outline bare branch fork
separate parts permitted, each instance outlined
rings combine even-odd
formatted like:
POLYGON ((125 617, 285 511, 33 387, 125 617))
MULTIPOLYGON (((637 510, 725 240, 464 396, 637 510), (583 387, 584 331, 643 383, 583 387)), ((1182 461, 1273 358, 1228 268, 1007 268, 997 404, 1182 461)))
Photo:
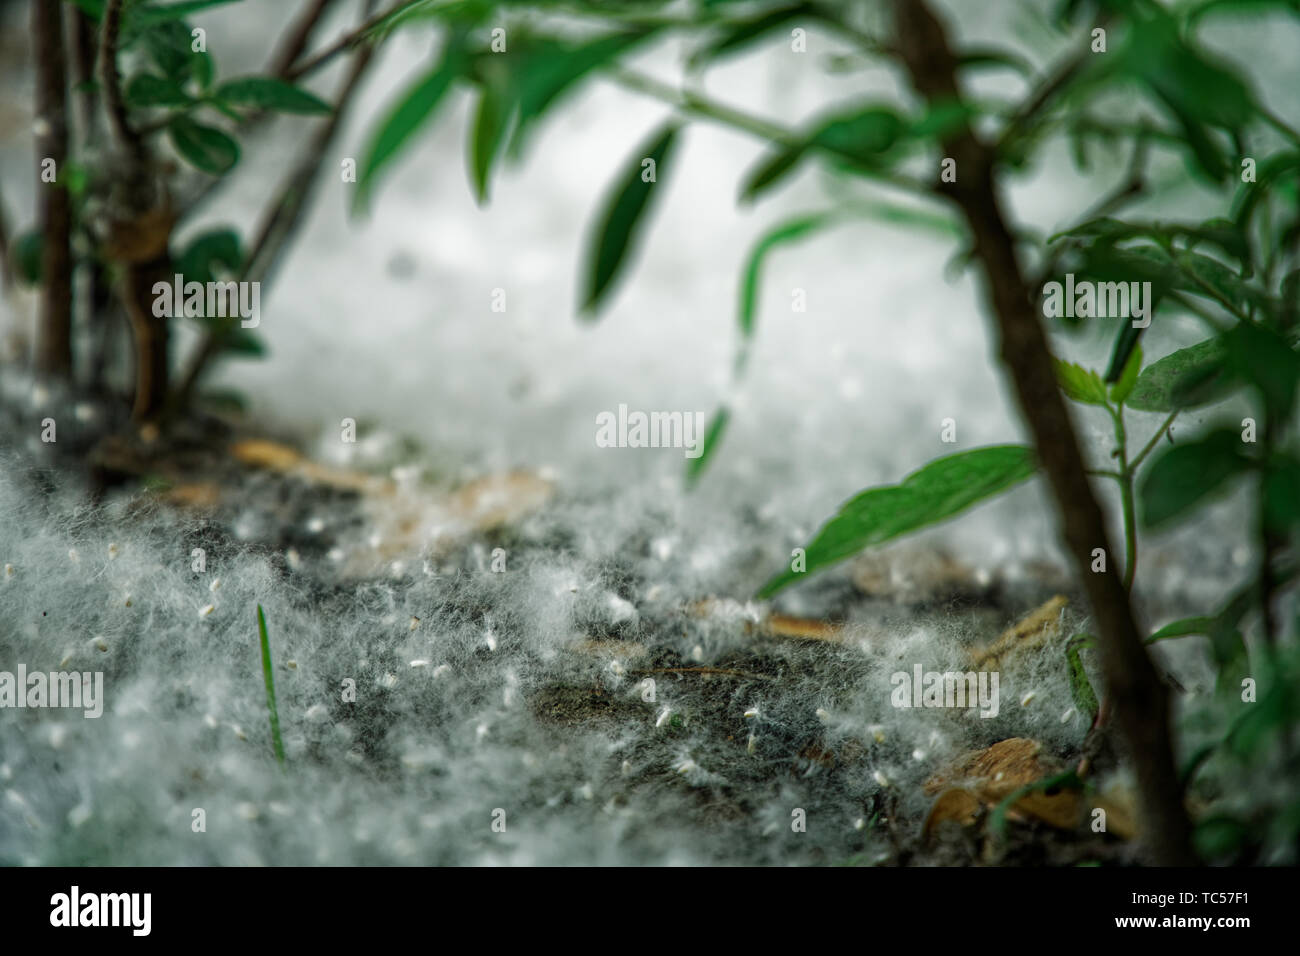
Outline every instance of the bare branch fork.
MULTIPOLYGON (((994 174, 998 151, 979 141, 966 123, 943 142, 944 153, 956 161, 957 181, 934 187, 957 205, 971 230, 975 256, 984 273, 984 293, 998 332, 1000 351, 1054 497, 1062 532, 1088 596, 1099 633, 1101 663, 1120 732, 1126 742, 1138 780, 1143 839, 1157 865, 1189 865, 1195 863, 1181 787, 1174 762, 1166 690, 1142 644, 1127 592, 1112 561, 1102 573, 1091 572, 1091 554, 1097 546, 1114 555, 1101 510, 1092 490, 1073 425, 1055 379, 1050 352, 996 190, 994 174)), ((894 0, 898 52, 916 90, 931 103, 959 101, 956 61, 944 30, 924 0, 894 0)))

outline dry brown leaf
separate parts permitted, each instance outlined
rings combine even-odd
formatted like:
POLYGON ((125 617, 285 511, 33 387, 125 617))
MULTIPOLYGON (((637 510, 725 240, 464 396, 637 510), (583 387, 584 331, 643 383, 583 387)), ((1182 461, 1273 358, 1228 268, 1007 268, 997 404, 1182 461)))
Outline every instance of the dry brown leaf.
POLYGON ((976 785, 982 799, 1000 801, 1016 789, 1057 772, 1061 769, 1058 761, 1041 753, 1041 744, 1031 739, 1023 738, 1008 738, 983 750, 969 752, 959 757, 947 767, 929 778, 922 787, 926 793, 933 794, 948 786, 970 783, 976 785))
POLYGON ((769 636, 841 643, 845 639, 844 626, 819 619, 772 613, 762 623, 762 632, 769 636))
POLYGON ((391 481, 353 470, 329 466, 312 461, 290 446, 267 439, 251 438, 233 442, 229 447, 230 456, 243 464, 303 478, 311 483, 376 495, 391 493, 394 486, 391 481))
POLYGON ((1061 595, 1056 595, 1001 634, 997 640, 987 647, 974 651, 971 656, 975 669, 984 670, 992 669, 1018 655, 1042 646, 1046 641, 1057 633, 1062 611, 1068 603, 1068 599, 1061 595))
POLYGON ((922 839, 928 839, 939 824, 949 820, 958 822, 961 826, 971 826, 976 822, 978 813, 981 807, 981 802, 977 796, 965 788, 953 787, 942 791, 934 801, 922 826, 922 839))
POLYGON ((198 511, 209 511, 216 508, 221 499, 221 486, 210 482, 197 482, 178 485, 159 493, 159 499, 171 505, 198 511))

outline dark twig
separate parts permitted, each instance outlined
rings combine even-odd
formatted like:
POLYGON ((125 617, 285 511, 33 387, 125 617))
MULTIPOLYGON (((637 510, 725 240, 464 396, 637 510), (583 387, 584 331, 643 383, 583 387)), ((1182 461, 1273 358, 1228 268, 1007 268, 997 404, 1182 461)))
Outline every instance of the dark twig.
POLYGON ((32 6, 32 32, 37 62, 35 105, 38 131, 36 141, 40 219, 42 238, 40 313, 35 363, 38 373, 66 379, 71 377, 73 362, 71 336, 72 297, 71 206, 65 178, 68 144, 66 75, 61 2, 34 2, 32 6), (53 163, 56 181, 46 182, 40 179, 49 160, 53 163))
POLYGON ((315 31, 324 15, 337 0, 309 0, 300 15, 290 27, 267 68, 269 74, 287 79, 291 69, 307 48, 315 31))
POLYGON ((78 110, 77 125, 82 145, 92 141, 96 131, 98 112, 97 95, 93 87, 96 44, 94 23, 83 10, 70 8, 72 18, 70 26, 71 70, 71 79, 77 91, 76 96, 78 110))
MULTIPOLYGON (((1032 304, 1012 234, 1004 217, 994 178, 996 154, 965 125, 944 139, 945 155, 956 159, 959 181, 935 186, 959 207, 972 233, 976 257, 982 267, 987 305, 996 323, 1002 357, 1034 441, 1037 456, 1053 493, 1062 533, 1086 591, 1098 628, 1100 657, 1118 727, 1128 746, 1138 780, 1143 837, 1156 864, 1185 865, 1195 862, 1170 733, 1167 692, 1143 646, 1129 600, 1113 561, 1103 573, 1091 572, 1092 549, 1099 547, 1113 555, 1104 517, 1093 492, 1073 426, 1056 381, 1046 337, 1032 304)), ((957 63, 944 29, 924 0, 894 0, 896 28, 901 57, 918 92, 930 102, 958 102, 957 63)))
MULTIPOLYGON (((262 282, 271 277, 289 240, 301 223, 327 155, 354 94, 371 63, 375 50, 369 43, 358 51, 338 97, 335 109, 304 149, 298 161, 290 171, 274 201, 270 205, 246 258, 241 280, 262 282)), ((221 349, 221 336, 207 333, 185 369, 174 400, 179 408, 188 404, 200 379, 221 349)))
POLYGON ((374 28, 409 4, 409 0, 405 0, 384 11, 369 17, 358 27, 343 36, 306 60, 298 63, 288 70, 284 77, 288 81, 293 82, 325 65, 339 55, 368 40, 368 35, 374 28))
POLYGON ((108 0, 102 20, 99 52, 101 89, 113 133, 119 143, 136 161, 143 162, 144 144, 137 131, 131 126, 123 97, 117 62, 118 43, 123 5, 123 0, 108 0))

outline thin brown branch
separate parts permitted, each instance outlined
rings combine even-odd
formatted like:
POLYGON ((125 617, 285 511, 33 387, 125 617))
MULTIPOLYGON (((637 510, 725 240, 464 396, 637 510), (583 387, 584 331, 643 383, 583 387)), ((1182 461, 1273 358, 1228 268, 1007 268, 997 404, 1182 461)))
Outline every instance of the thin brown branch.
POLYGON ((629 672, 633 675, 650 674, 692 674, 728 676, 752 679, 769 680, 773 679, 770 675, 766 675, 731 669, 700 666, 696 667, 675 667, 636 669, 629 672))
POLYGON ((84 144, 93 141, 97 125, 98 109, 97 95, 93 87, 96 48, 95 25, 88 15, 78 8, 70 8, 71 18, 70 28, 71 79, 75 89, 78 109, 77 125, 80 135, 80 142, 84 144))
POLYGON ((100 84, 112 131, 121 146, 134 158, 142 158, 144 154, 143 142, 137 131, 131 126, 122 92, 121 79, 117 63, 118 46, 123 6, 123 0, 108 0, 102 19, 99 52, 100 84))
MULTIPOLYGON (((1099 632, 1099 650, 1109 697, 1138 779, 1142 836, 1154 861, 1164 866, 1195 863, 1181 786, 1174 762, 1166 690, 1143 646, 1128 597, 1112 560, 1100 574, 1091 571, 1093 548, 1114 556, 1103 515, 1092 489, 1073 426, 1052 370, 1051 354, 1016 252, 1015 240, 1002 211, 994 175, 996 154, 966 126, 951 133, 944 142, 945 155, 956 160, 957 181, 935 187, 954 201, 968 223, 984 276, 984 293, 1000 339, 1000 352, 1035 444, 1037 456, 1052 491, 1063 536, 1086 591, 1099 632)), ((924 0, 894 0, 895 22, 901 57, 918 92, 930 102, 959 101, 956 60, 944 29, 924 0)))
POLYGON ((1019 109, 1004 131, 997 145, 998 154, 1003 154, 1043 111, 1049 106, 1052 101, 1082 70, 1090 55, 1089 48, 1085 47, 1058 65, 1019 109))
POLYGON ((337 0, 308 0, 301 14, 291 25, 274 54, 267 68, 269 74, 286 79, 291 69, 307 48, 313 35, 324 15, 337 0))
POLYGON ((293 82, 327 64, 339 55, 368 40, 368 34, 378 25, 409 4, 409 0, 405 0, 382 12, 369 17, 360 25, 306 60, 298 63, 288 70, 284 77, 288 81, 293 82))
POLYGON ((8 218, 5 209, 2 196, 0 198, 0 285, 6 291, 13 289, 14 279, 10 257, 10 246, 8 218))
MULTIPOLYGON (((331 145, 354 95, 371 63, 375 50, 374 45, 367 45, 358 51, 338 97, 335 109, 304 149, 298 161, 289 173, 263 218, 262 224, 246 258, 241 280, 262 282, 272 276, 290 239, 301 224, 331 145)), ((174 400, 176 406, 183 407, 189 403, 202 376, 221 350, 220 336, 209 333, 205 335, 185 369, 174 400)))
POLYGON ((65 56, 61 3, 38 2, 32 4, 32 35, 37 64, 37 78, 35 96, 37 171, 42 239, 40 308, 35 363, 38 374, 71 378, 73 362, 71 338, 72 312, 71 202, 63 179, 67 162, 68 136, 65 56), (46 170, 52 162, 55 181, 45 181, 46 170))

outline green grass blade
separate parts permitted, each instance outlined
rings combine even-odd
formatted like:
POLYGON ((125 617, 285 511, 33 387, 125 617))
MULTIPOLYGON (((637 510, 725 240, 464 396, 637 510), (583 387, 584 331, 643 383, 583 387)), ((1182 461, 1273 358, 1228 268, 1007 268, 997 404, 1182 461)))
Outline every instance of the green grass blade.
POLYGON ((274 750, 278 762, 283 765, 285 761, 275 692, 271 657, 264 613, 259 603, 257 611, 263 669, 274 750))

